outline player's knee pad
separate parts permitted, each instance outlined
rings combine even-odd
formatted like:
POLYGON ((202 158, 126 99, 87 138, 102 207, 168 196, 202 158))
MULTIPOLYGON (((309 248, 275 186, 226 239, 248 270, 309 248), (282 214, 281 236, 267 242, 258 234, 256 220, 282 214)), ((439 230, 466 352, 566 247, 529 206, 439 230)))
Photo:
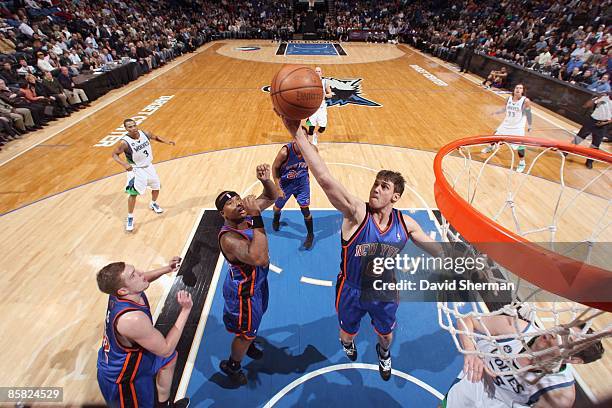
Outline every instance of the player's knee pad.
POLYGON ((309 208, 310 207, 301 207, 300 209, 302 214, 304 218, 309 218, 311 214, 309 208))
POLYGON ((315 126, 309 126, 308 133, 308 134, 312 136, 314 134, 315 126))
POLYGON ((318 132, 320 134, 324 132, 326 128, 327 127, 319 127, 318 132))

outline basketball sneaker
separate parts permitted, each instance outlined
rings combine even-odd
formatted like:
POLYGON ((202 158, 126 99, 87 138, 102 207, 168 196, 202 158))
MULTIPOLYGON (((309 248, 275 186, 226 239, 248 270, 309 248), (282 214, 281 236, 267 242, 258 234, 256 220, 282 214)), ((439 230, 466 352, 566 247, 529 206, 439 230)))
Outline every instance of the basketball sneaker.
POLYGON ((226 374, 230 379, 233 383, 240 385, 247 385, 247 380, 246 376, 239 365, 237 369, 232 368, 229 360, 222 360, 219 366, 222 372, 226 374))
POLYGON ((314 234, 307 234, 306 241, 305 239, 304 245, 303 243, 305 249, 311 249, 313 244, 314 236, 314 234))
POLYGON ((176 401, 170 405, 171 407, 176 408, 185 408, 189 407, 190 403, 190 399, 186 397, 176 401))
POLYGON ((151 202, 149 208, 155 212, 155 213, 160 214, 164 212, 164 210, 155 202, 151 202))
POLYGON ((381 356, 380 344, 377 342, 376 349, 379 361, 379 372, 381 377, 384 381, 388 381, 391 376, 391 358, 390 351, 386 359, 381 356))
POLYGON ((495 148, 491 145, 490 145, 486 147, 481 150, 482 155, 483 154, 487 154, 493 151, 494 149, 495 148))
POLYGON ((519 173, 523 173, 526 167, 526 164, 524 160, 520 160, 516 170, 519 173))
POLYGON ((351 361, 356 361, 358 355, 356 347, 354 341, 352 341, 350 345, 346 346, 342 340, 340 340, 341 344, 346 355, 351 361))
POLYGON ((132 217, 127 217, 126 219, 126 223, 125 230, 128 232, 130 232, 134 230, 134 218, 132 217))

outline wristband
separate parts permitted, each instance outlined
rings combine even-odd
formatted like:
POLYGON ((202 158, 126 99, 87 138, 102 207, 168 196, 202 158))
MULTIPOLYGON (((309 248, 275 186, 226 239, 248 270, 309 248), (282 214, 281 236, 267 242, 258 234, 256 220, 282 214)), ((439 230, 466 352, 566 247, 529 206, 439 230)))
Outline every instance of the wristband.
POLYGON ((259 228, 264 228, 264 225, 262 216, 253 216, 252 219, 252 229, 259 228))

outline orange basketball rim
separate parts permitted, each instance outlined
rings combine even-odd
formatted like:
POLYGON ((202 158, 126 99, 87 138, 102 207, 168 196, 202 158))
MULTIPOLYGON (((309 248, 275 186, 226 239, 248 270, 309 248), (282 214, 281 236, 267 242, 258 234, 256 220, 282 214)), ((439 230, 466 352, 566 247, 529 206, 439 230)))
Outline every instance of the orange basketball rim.
POLYGON ((457 140, 442 147, 434 159, 434 169, 435 177, 434 192, 437 205, 443 216, 468 242, 514 274, 541 288, 560 296, 593 307, 610 312, 612 308, 612 303, 601 301, 609 299, 612 288, 612 271, 596 266, 587 264, 546 249, 541 246, 531 242, 502 226, 477 210, 455 191, 444 175, 442 166, 443 158, 461 147, 503 142, 542 148, 551 148, 612 164, 612 154, 603 151, 551 140, 529 137, 503 136, 477 136, 457 140), (502 244, 515 244, 511 246, 502 244))

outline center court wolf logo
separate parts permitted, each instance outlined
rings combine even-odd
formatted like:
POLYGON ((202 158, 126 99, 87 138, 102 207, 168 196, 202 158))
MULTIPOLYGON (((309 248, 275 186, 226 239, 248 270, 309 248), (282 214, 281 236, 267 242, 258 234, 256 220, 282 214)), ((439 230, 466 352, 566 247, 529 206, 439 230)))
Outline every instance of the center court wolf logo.
MULTIPOLYGON (((348 104, 370 107, 381 107, 383 105, 363 97, 362 95, 362 78, 344 79, 329 77, 324 77, 328 82, 334 95, 329 99, 325 100, 328 107, 335 106, 344 106, 348 104)), ((270 93, 270 85, 262 87, 262 91, 270 93)))

